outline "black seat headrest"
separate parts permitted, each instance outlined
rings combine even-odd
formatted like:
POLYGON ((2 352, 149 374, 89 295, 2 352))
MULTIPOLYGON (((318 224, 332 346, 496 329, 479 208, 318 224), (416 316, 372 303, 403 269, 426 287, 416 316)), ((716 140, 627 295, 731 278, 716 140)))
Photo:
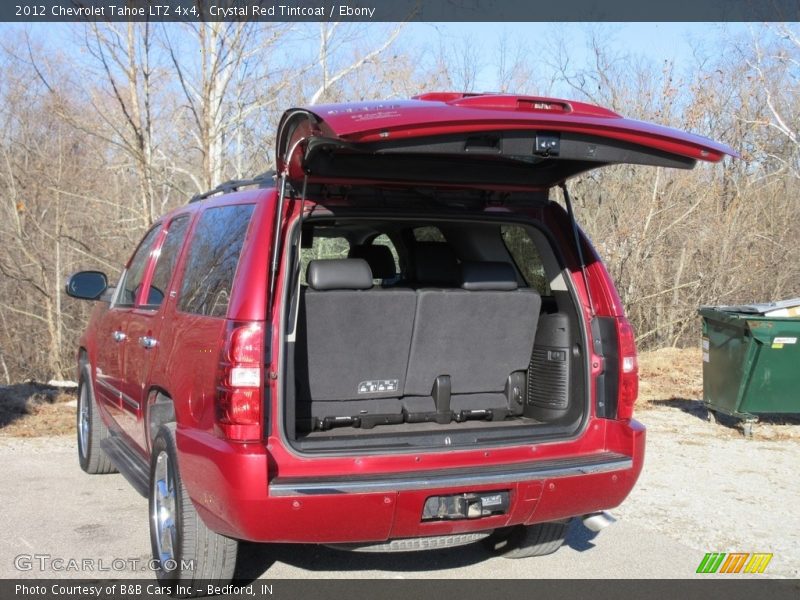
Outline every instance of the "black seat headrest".
POLYGON ((307 268, 307 275, 306 280, 310 288, 320 291, 327 290, 365 290, 373 287, 373 277, 369 266, 365 260, 356 258, 352 259, 333 259, 311 260, 307 268))
POLYGON ((415 268, 415 280, 418 285, 453 287, 458 286, 460 282, 457 258, 448 244, 441 242, 419 242, 414 246, 415 268))
POLYGON ((461 264, 462 276, 462 289, 475 291, 482 290, 501 290, 505 291, 516 290, 518 286, 515 269, 509 262, 490 262, 465 262, 461 264))
POLYGON ((349 258, 357 258, 364 259, 368 264, 372 272, 373 277, 379 279, 393 279, 396 275, 396 270, 394 258, 389 247, 382 245, 365 244, 352 246, 348 254, 349 258))

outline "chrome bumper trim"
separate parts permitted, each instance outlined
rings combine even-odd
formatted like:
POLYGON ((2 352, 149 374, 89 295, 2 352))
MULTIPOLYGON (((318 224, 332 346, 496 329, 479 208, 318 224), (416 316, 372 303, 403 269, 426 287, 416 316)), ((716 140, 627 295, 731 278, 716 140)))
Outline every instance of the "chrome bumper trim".
POLYGON ((334 479, 276 478, 269 486, 269 496, 327 495, 339 494, 396 492, 442 488, 473 487, 488 485, 500 485, 521 482, 602 473, 632 469, 633 461, 631 457, 613 453, 605 453, 591 458, 584 457, 568 460, 541 461, 499 470, 480 470, 452 472, 449 474, 432 472, 416 473, 401 477, 334 479))

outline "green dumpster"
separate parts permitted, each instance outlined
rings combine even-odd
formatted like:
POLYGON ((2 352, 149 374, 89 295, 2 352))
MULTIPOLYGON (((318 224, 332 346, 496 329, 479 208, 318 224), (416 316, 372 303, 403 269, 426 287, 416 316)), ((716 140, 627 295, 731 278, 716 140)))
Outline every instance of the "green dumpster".
MULTIPOLYGON (((703 319, 703 398, 708 410, 733 416, 746 422, 745 434, 751 434, 751 423, 757 420, 757 415, 778 414, 800 414, 800 317, 774 316, 788 313, 781 305, 791 304, 792 300, 784 303, 728 307, 701 307, 699 313, 703 319)), ((788 314, 795 314, 797 310, 789 309, 788 314)))

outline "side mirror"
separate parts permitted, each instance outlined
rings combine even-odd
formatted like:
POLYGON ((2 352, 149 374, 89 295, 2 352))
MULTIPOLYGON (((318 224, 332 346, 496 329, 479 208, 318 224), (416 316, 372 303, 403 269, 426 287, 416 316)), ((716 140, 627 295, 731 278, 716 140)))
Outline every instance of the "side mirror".
POLYGON ((108 287, 108 280, 104 273, 97 271, 82 271, 72 274, 67 280, 65 290, 68 295, 75 298, 89 300, 99 300, 108 287))

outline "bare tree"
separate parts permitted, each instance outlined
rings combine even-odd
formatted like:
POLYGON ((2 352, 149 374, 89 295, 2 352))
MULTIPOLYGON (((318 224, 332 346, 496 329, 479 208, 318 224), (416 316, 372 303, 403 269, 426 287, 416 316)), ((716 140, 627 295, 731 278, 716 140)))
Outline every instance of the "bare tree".
POLYGON ((64 277, 77 261, 93 256, 75 236, 94 232, 92 224, 62 189, 80 190, 102 179, 96 167, 87 159, 91 154, 80 133, 61 117, 75 110, 70 98, 31 84, 26 72, 16 65, 18 70, 13 78, 6 72, 2 94, 0 153, 0 240, 4 250, 0 258, 0 346, 11 351, 2 355, 2 367, 7 379, 21 372, 40 377, 60 375, 70 366, 67 339, 71 339, 76 327, 76 313, 65 309, 63 298, 64 277))
POLYGON ((502 32, 497 38, 495 63, 496 67, 496 91, 503 93, 511 93, 544 94, 551 85, 543 83, 544 90, 537 90, 534 75, 533 65, 530 59, 530 51, 524 42, 518 41, 502 32))
POLYGON ((757 99, 763 103, 765 110, 754 118, 739 117, 746 125, 758 128, 768 128, 777 134, 777 139, 769 135, 770 145, 764 144, 761 149, 772 160, 781 163, 786 171, 794 177, 800 177, 800 114, 796 99, 798 73, 800 69, 800 35, 796 26, 783 24, 766 27, 766 35, 751 32, 749 43, 735 46, 735 50, 747 66, 749 72, 748 77, 754 79, 758 86, 757 99))
POLYGON ((132 22, 124 24, 108 24, 90 23, 87 27, 85 46, 99 65, 99 71, 106 85, 96 88, 90 95, 93 107, 105 126, 102 131, 82 122, 81 127, 114 143, 127 155, 135 166, 140 197, 142 226, 146 227, 153 222, 158 213, 157 208, 161 203, 155 181, 156 177, 154 127, 154 66, 152 62, 153 36, 150 22, 137 23, 132 22), (106 94, 111 96, 111 104, 103 101, 106 94))
POLYGON ((263 171, 271 164, 275 125, 284 107, 302 103, 409 96, 433 89, 472 91, 484 81, 494 82, 499 92, 536 94, 557 92, 614 108, 623 115, 690 130, 726 142, 741 151, 745 159, 683 171, 620 166, 593 171, 570 183, 578 217, 611 270, 643 348, 697 341, 697 305, 745 302, 800 295, 800 271, 795 254, 800 232, 796 199, 800 189, 800 77, 800 35, 795 24, 754 26, 749 37, 727 39, 725 49, 697 49, 695 69, 679 73, 670 62, 656 63, 609 50, 603 29, 588 32, 589 60, 577 63, 566 38, 532 52, 502 36, 492 49, 468 39, 429 44, 440 32, 432 25, 424 47, 401 38, 402 24, 368 28, 360 24, 311 26, 228 23, 147 25, 147 23, 74 25, 76 37, 66 50, 84 50, 61 55, 50 40, 22 34, 0 41, 0 290, 0 381, 61 376, 73 369, 74 348, 89 307, 62 297, 63 277, 79 268, 98 268, 114 275, 151 221, 189 195, 223 180, 263 171))
POLYGON ((244 129, 248 121, 254 117, 262 118, 263 113, 276 103, 280 93, 290 85, 292 79, 285 72, 270 70, 270 53, 290 29, 283 24, 258 27, 251 23, 235 22, 210 22, 195 24, 187 24, 178 31, 170 25, 164 25, 163 34, 171 65, 184 100, 193 143, 201 158, 201 167, 198 173, 188 173, 198 191, 213 187, 225 179, 228 168, 226 157, 233 153, 232 165, 237 172, 243 171, 243 143, 244 129), (188 45, 192 52, 183 50, 188 45))
POLYGON ((346 24, 338 23, 321 23, 318 57, 320 76, 319 84, 309 96, 309 104, 315 104, 325 100, 331 95, 331 89, 341 81, 379 58, 395 41, 403 30, 404 23, 397 24, 385 35, 385 39, 378 45, 366 51, 362 51, 345 59, 342 64, 338 64, 341 57, 341 49, 349 42, 364 35, 363 31, 346 24))

